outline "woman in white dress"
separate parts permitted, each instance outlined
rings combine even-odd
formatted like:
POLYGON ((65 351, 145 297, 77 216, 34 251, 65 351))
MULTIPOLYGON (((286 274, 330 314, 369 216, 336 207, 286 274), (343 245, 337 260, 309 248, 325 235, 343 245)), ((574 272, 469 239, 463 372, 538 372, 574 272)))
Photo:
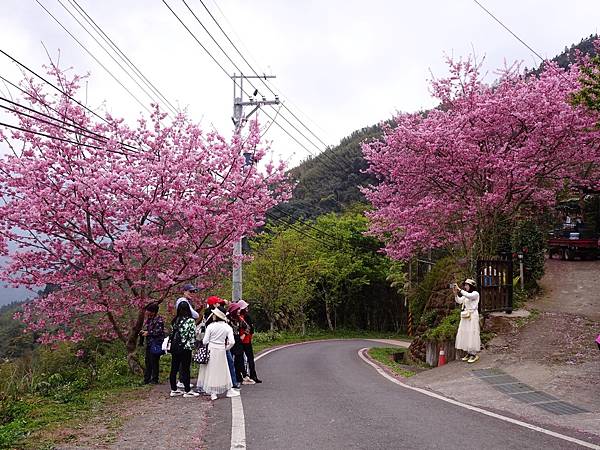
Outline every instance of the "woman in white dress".
POLYGON ((232 388, 232 382, 226 355, 226 350, 228 350, 235 344, 233 331, 230 325, 226 323, 227 318, 224 312, 217 307, 212 311, 213 317, 213 322, 208 325, 203 340, 203 344, 208 346, 210 352, 210 356, 205 368, 200 371, 197 385, 206 393, 211 395, 211 400, 216 400, 219 394, 226 393, 227 397, 239 396, 240 393, 232 388))
POLYGON ((459 289, 456 283, 453 287, 455 295, 455 301, 461 305, 461 318, 456 338, 455 347, 468 353, 461 359, 473 364, 480 359, 478 353, 481 349, 480 330, 478 307, 480 295, 476 290, 476 282, 471 279, 466 279, 463 285, 463 289, 459 289))

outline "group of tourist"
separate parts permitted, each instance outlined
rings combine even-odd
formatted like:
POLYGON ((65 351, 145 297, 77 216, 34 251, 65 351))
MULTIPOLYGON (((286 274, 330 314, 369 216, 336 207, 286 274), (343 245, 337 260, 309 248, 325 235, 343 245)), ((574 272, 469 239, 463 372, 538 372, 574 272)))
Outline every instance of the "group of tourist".
POLYGON ((252 340, 254 329, 252 320, 248 312, 249 304, 243 300, 234 303, 215 296, 209 297, 203 305, 204 310, 201 314, 194 309, 198 289, 189 283, 183 287, 183 296, 177 299, 175 306, 176 313, 171 323, 171 333, 166 336, 164 319, 159 315, 159 305, 153 302, 145 307, 146 318, 141 335, 145 337, 146 345, 144 383, 159 383, 159 364, 161 355, 168 351, 171 355, 170 386, 170 396, 196 397, 202 394, 210 395, 213 401, 221 394, 231 397, 240 396, 239 390, 242 384, 253 384, 262 382, 257 376, 255 367, 252 340), (197 379, 195 386, 191 385, 191 366, 193 360, 197 362, 199 367, 197 379))

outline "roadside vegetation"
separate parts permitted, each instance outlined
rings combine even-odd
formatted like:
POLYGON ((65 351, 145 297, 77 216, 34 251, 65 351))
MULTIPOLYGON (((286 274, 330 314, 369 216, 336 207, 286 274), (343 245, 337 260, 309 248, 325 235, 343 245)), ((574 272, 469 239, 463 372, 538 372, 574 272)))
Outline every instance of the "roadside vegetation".
POLYGON ((394 347, 375 347, 368 350, 369 356, 380 363, 384 365, 398 375, 408 378, 416 374, 417 372, 411 369, 409 365, 396 361, 401 359, 407 350, 402 348, 394 347))

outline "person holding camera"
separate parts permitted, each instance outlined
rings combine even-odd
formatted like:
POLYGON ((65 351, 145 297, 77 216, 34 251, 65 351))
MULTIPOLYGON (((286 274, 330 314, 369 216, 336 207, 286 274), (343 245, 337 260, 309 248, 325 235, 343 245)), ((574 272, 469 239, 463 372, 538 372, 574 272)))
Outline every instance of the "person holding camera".
POLYGON ((480 328, 478 308, 480 295, 476 290, 476 281, 467 278, 463 284, 463 289, 460 289, 457 284, 451 285, 455 295, 455 302, 461 305, 461 318, 456 338, 455 347, 466 352, 466 356, 461 359, 469 363, 474 363, 480 359, 478 353, 481 349, 480 328))

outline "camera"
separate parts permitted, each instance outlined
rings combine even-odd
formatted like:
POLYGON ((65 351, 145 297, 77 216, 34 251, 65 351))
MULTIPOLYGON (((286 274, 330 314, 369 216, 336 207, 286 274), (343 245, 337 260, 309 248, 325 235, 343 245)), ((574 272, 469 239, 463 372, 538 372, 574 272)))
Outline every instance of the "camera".
POLYGON ((452 289, 453 288, 458 285, 455 283, 449 283, 448 288, 452 289))

